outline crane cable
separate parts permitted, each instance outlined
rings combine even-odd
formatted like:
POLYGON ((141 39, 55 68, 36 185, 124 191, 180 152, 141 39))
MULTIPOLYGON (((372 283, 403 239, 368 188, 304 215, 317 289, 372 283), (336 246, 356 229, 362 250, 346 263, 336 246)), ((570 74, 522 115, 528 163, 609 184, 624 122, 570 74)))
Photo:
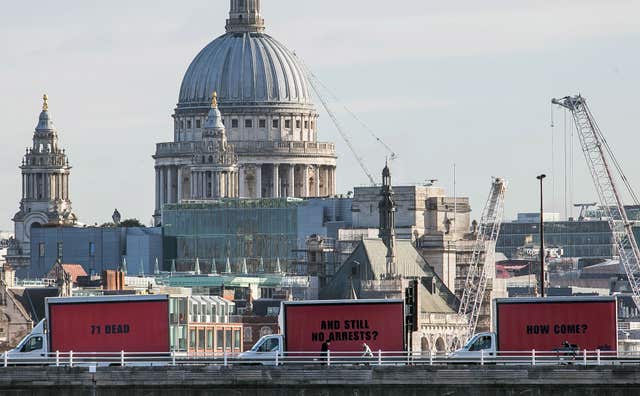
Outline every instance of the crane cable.
POLYGON ((363 171, 369 180, 372 186, 376 186, 377 184, 371 173, 366 166, 363 159, 358 154, 349 137, 343 129, 338 120, 329 107, 328 104, 324 98, 320 93, 318 88, 316 85, 317 79, 306 66, 302 60, 298 58, 303 70, 307 76, 313 90, 317 95, 320 101, 330 117, 339 133, 345 142, 363 171))
POLYGON ((615 167, 624 185, 633 201, 635 205, 640 205, 640 201, 637 196, 633 189, 629 180, 625 174, 620 163, 617 158, 614 154, 607 140, 601 131, 590 110, 587 108, 589 116, 593 121, 594 129, 597 135, 600 139, 605 150, 615 167))
POLYGON ((626 175, 623 171, 621 165, 616 157, 613 152, 608 142, 596 124, 596 129, 602 140, 604 147, 612 161, 619 174, 621 179, 634 202, 635 205, 640 205, 638 197, 634 191, 626 175))
MULTIPOLYGON (((326 91, 327 94, 335 101, 341 104, 345 111, 356 121, 379 143, 390 153, 390 160, 394 160, 400 158, 391 147, 387 144, 364 122, 345 105, 340 100, 328 87, 327 85, 322 82, 296 54, 294 54, 301 64, 307 75, 326 91)), ((319 90, 312 85, 312 87, 318 96, 320 96, 319 90)))

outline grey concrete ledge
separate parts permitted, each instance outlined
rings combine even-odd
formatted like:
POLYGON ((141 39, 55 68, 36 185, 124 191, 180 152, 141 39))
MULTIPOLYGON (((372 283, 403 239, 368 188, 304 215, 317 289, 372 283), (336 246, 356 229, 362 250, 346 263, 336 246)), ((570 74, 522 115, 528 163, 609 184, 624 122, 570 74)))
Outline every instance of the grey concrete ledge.
POLYGON ((147 387, 241 387, 354 386, 416 386, 421 388, 425 386, 474 386, 549 385, 572 386, 578 385, 635 387, 640 390, 640 366, 602 366, 598 367, 570 366, 557 367, 472 366, 352 367, 295 366, 274 368, 262 367, 242 367, 192 366, 188 367, 124 367, 97 368, 96 373, 90 373, 87 367, 18 367, 0 368, 0 390, 19 388, 94 386, 110 388, 147 387))

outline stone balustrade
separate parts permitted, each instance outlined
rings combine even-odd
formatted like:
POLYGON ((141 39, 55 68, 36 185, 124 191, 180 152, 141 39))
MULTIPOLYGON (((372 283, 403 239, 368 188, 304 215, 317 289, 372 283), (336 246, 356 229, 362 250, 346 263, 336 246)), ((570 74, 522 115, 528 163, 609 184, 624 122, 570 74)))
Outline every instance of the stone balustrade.
MULTIPOLYGON (((251 154, 255 153, 264 154, 300 154, 330 156, 335 157, 335 144, 326 142, 266 141, 236 141, 230 143, 234 145, 236 153, 241 154, 251 154)), ((186 154, 192 154, 195 150, 197 142, 171 142, 167 143, 161 143, 157 144, 156 156, 168 156, 186 154)))

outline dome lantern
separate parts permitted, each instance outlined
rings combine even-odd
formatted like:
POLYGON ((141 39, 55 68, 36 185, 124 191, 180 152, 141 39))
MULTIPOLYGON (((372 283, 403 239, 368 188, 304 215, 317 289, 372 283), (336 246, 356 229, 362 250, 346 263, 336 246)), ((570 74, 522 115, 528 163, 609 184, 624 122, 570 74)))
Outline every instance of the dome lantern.
POLYGON ((48 111, 49 107, 48 106, 48 94, 43 94, 43 101, 42 110, 40 114, 38 123, 36 127, 36 132, 50 132, 55 130, 55 127, 48 111))
POLYGON ((230 33, 242 33, 246 32, 257 33, 262 33, 265 29, 264 20, 262 17, 260 10, 260 0, 231 0, 231 5, 228 19, 226 25, 226 31, 230 33))

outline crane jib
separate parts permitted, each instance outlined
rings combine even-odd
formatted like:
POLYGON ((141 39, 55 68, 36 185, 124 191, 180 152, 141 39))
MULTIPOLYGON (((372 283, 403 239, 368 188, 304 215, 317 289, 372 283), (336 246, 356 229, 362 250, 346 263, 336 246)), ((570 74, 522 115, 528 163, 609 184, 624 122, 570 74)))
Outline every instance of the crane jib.
POLYGON ((458 313, 467 320, 467 338, 474 334, 477 325, 487 285, 487 268, 495 265, 495 248, 501 225, 504 211, 504 197, 506 190, 506 182, 501 178, 493 178, 490 193, 482 212, 471 261, 468 271, 458 313))
POLYGON ((626 272, 636 306, 640 307, 640 252, 632 229, 632 225, 628 218, 621 195, 613 172, 616 171, 630 195, 637 205, 638 199, 605 137, 600 130, 587 104, 586 99, 579 95, 574 97, 569 96, 559 99, 553 99, 552 103, 563 107, 571 111, 583 153, 590 171, 602 207, 608 220, 620 261, 626 272))

